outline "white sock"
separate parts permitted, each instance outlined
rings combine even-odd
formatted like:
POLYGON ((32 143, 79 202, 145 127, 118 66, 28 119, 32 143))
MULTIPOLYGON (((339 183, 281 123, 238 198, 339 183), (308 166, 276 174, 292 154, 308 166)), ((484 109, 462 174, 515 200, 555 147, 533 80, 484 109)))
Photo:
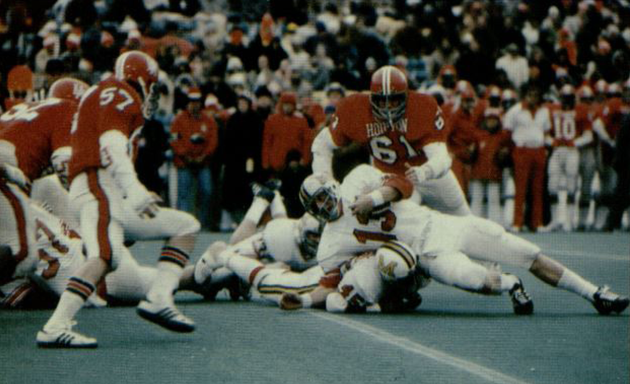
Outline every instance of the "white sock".
POLYGON ((183 272, 183 268, 171 262, 159 262, 157 276, 147 295, 147 301, 162 303, 167 302, 171 304, 174 302, 173 293, 179 286, 179 281, 183 272))
POLYGON ((271 203, 271 214, 272 218, 282 217, 286 217, 287 216, 287 212, 281 196, 278 191, 275 191, 275 196, 271 203))
POLYGON ((508 291, 514 287, 518 282, 519 284, 519 279, 516 275, 505 273, 501 275, 501 291, 503 292, 508 291))
POLYGON ((259 223, 264 213, 270 204, 267 200, 259 197, 255 197, 253 201, 244 218, 244 220, 248 220, 252 222, 256 225, 259 223))
POLYGON ((64 326, 70 322, 84 305, 85 301, 82 297, 72 292, 64 291, 54 312, 44 327, 44 330, 54 329, 59 326, 64 326))
POLYGON ((558 287, 575 293, 581 296, 592 302, 594 293, 597 291, 597 287, 569 269, 565 269, 558 283, 558 287))

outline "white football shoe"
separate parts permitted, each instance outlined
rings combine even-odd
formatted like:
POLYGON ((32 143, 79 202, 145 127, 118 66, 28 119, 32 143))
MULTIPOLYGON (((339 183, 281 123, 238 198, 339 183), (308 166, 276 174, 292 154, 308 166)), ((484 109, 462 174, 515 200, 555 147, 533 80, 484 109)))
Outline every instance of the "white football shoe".
POLYGON ((78 332, 72 331, 71 327, 77 324, 73 321, 58 328, 44 329, 38 332, 36 338, 37 346, 41 348, 97 348, 98 344, 96 339, 82 335, 78 332))
POLYGON ((195 327, 194 321, 182 314, 173 304, 159 303, 154 303, 146 300, 142 300, 137 307, 137 312, 139 316, 158 325, 175 332, 186 333, 194 331, 195 327))

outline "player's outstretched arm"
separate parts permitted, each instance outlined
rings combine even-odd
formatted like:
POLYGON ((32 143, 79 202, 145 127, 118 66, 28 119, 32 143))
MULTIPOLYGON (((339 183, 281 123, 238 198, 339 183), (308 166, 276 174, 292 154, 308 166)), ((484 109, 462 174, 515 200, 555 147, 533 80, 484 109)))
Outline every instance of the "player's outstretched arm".
POLYGON ((313 156, 312 167, 313 173, 322 173, 332 177, 332 166, 333 152, 338 147, 334 142, 332 136, 328 127, 325 127, 315 138, 311 147, 311 151, 313 156))

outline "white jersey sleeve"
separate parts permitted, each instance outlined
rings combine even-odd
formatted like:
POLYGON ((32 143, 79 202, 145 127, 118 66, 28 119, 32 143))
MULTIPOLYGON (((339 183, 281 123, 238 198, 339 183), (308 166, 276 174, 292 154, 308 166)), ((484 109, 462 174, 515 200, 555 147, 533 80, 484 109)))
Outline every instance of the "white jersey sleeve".
POLYGON ((377 189, 383 185, 385 174, 376 168, 367 164, 363 164, 356 167, 346 176, 341 185, 341 196, 352 203, 358 196, 369 193, 377 189))
POLYGON ((313 156, 312 169, 314 173, 320 173, 332 176, 332 164, 333 152, 337 147, 332 138, 329 128, 325 127, 314 139, 311 149, 313 156))

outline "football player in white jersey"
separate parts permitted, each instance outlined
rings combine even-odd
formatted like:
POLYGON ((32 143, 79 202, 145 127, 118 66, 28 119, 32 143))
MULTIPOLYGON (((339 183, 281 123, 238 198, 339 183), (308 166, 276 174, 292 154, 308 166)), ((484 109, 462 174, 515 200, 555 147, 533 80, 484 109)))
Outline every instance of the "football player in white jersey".
MULTIPOLYGON (((27 275, 0 286, 0 308, 53 308, 66 287, 69 279, 87 259, 82 238, 72 227, 34 202, 30 202, 30 209, 33 215, 36 244, 35 244, 39 259, 36 269, 27 275)), ((106 276, 105 280, 100 283, 97 290, 88 298, 86 305, 92 307, 123 304, 134 305, 144 299, 157 275, 157 268, 139 265, 129 254, 121 260, 121 266, 114 272, 106 276)), ((195 284, 192 278, 193 266, 188 266, 180 280, 179 290, 190 290, 200 293, 204 291, 202 287, 195 284)))
MULTIPOLYGON (((303 183, 300 195, 307 211, 327 222, 318 248, 317 259, 326 274, 321 283, 321 288, 311 294, 307 301, 320 302, 338 285, 340 277, 340 266, 352 255, 376 249, 385 241, 398 240, 410 245, 419 256, 420 263, 432 278, 445 284, 476 292, 489 293, 511 292, 516 314, 529 314, 533 312, 533 306, 520 281, 516 276, 498 273, 470 260, 469 257, 484 262, 503 263, 524 268, 546 283, 575 293, 590 301, 601 314, 619 313, 627 307, 630 300, 612 292, 605 286, 599 288, 556 261, 544 255, 536 245, 509 233, 493 222, 475 217, 458 217, 446 215, 404 200, 397 201, 410 195, 409 186, 365 164, 352 169, 341 185, 316 175, 309 176, 303 183)), ((295 297, 286 296, 287 301, 295 301, 295 297)))
POLYGON ((326 297, 326 310, 334 313, 381 312, 387 313, 411 311, 418 307, 423 300, 417 291, 429 284, 431 280, 417 262, 417 256, 409 246, 401 242, 391 241, 385 243, 375 251, 353 257, 340 268, 341 279, 336 290, 326 297))
POLYGON ((204 253, 196 265, 194 275, 196 283, 207 287, 215 284, 220 288, 223 281, 235 273, 242 281, 251 286, 251 297, 277 303, 282 293, 291 292, 300 294, 309 292, 318 286, 318 282, 323 274, 315 259, 317 246, 321 232, 321 223, 308 213, 299 219, 287 219, 281 196, 261 186, 255 186, 255 198, 244 219, 231 238, 230 245, 218 242, 211 245, 204 253), (266 209, 270 208, 272 218, 261 231, 256 232, 266 209))

